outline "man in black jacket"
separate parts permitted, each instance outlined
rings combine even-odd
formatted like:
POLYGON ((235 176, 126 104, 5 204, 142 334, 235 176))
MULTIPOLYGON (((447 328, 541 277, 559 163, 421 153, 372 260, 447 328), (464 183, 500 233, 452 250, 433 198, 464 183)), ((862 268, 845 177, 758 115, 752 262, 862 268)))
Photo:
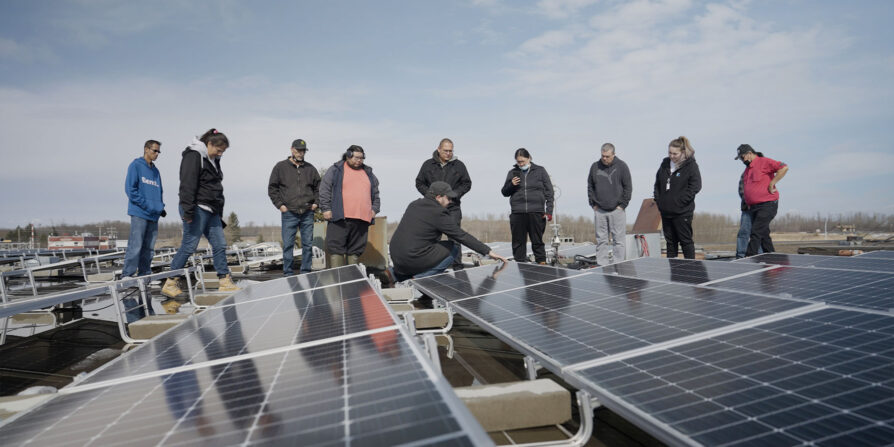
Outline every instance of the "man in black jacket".
POLYGON ((597 264, 602 265, 620 262, 626 259, 625 241, 626 237, 626 208, 631 200, 632 192, 632 183, 629 169, 625 162, 615 156, 615 146, 611 143, 604 143, 601 148, 601 156, 600 160, 592 164, 588 178, 588 192, 589 204, 594 211, 597 248, 597 264), (609 235, 612 241, 611 260, 609 262, 609 235))
MULTIPOLYGON (((448 210, 458 226, 460 226, 462 217, 461 206, 461 198, 470 191, 472 183, 465 165, 454 156, 454 146, 452 140, 445 138, 440 141, 438 148, 433 152, 432 157, 423 162, 416 179, 416 188, 424 198, 427 194, 429 187, 436 181, 446 182, 457 196, 449 203, 448 210)), ((460 253, 454 263, 454 269, 462 268, 460 253)))
POLYGON ((316 168, 304 159, 307 149, 306 142, 302 139, 295 139, 291 146, 291 157, 277 163, 272 170, 268 184, 268 194, 273 204, 281 213, 281 231, 283 242, 283 272, 285 276, 293 275, 293 254, 296 232, 300 229, 302 255, 300 273, 309 273, 312 269, 312 248, 314 212, 318 207, 320 176, 316 168))
POLYGON ((452 240, 469 247, 481 254, 506 262, 506 258, 495 253, 485 244, 463 230, 456 222, 448 209, 450 201, 458 195, 446 182, 435 181, 428 189, 425 197, 411 202, 403 215, 390 243, 390 254, 394 264, 395 279, 401 281, 414 277, 418 278, 444 272, 460 252, 458 245, 448 241, 441 241, 441 236, 445 234, 452 240))

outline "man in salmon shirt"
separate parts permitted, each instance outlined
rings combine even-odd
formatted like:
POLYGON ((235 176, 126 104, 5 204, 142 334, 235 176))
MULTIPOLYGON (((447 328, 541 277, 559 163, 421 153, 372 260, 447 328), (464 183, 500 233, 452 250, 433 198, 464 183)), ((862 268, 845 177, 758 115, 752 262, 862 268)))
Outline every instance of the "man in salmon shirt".
POLYGON ((326 239, 330 268, 357 263, 366 246, 369 225, 373 224, 375 216, 380 210, 380 204, 378 187, 379 183, 371 168, 364 164, 365 154, 362 146, 352 145, 333 166, 327 170, 321 182, 319 193, 320 208, 324 219, 328 220, 326 239))
POLYGON ((752 256, 758 253, 760 247, 764 253, 774 252, 774 247, 770 235, 769 224, 777 214, 778 208, 779 193, 775 186, 785 175, 789 168, 785 163, 777 161, 758 153, 748 144, 738 146, 736 160, 740 159, 747 165, 743 174, 744 200, 752 217, 752 226, 747 249, 745 255, 752 256))

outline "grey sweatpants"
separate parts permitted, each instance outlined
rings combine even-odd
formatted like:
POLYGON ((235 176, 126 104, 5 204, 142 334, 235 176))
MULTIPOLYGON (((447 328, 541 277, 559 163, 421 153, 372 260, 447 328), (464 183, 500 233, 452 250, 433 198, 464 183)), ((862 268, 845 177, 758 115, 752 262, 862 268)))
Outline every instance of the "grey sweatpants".
POLYGON ((597 249, 597 255, 596 260, 599 265, 606 265, 623 261, 626 259, 625 239, 626 239, 626 214, 624 209, 616 209, 612 211, 605 211, 598 208, 595 212, 595 226, 597 249), (610 250, 612 254, 611 260, 609 257, 610 250), (609 246, 611 240, 611 251, 609 246))

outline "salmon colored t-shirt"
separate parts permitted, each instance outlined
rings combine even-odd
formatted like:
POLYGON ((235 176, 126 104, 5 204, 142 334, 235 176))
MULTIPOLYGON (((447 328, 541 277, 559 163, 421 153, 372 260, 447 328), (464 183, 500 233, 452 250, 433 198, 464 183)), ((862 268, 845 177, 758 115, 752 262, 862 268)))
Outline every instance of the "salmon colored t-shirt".
POLYGON ((344 214, 345 218, 351 218, 363 220, 371 223, 373 215, 371 197, 371 185, 369 177, 363 169, 356 170, 351 168, 345 163, 343 168, 344 172, 342 188, 342 197, 344 208, 344 214))

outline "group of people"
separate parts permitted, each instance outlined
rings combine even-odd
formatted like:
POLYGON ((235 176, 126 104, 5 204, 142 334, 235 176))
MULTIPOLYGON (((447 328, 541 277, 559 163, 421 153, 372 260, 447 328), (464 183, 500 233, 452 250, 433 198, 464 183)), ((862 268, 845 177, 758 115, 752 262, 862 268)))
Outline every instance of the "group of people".
MULTIPOLYGON (((309 147, 303 139, 293 140, 289 157, 275 164, 268 180, 268 197, 280 213, 283 244, 283 274, 295 275, 292 248, 299 232, 303 251, 299 273, 311 272, 314 215, 319 210, 327 223, 325 244, 330 268, 357 263, 366 246, 368 231, 380 210, 379 181, 366 162, 364 148, 352 144, 321 178, 319 170, 305 158, 309 147)), ((386 273, 395 281, 441 273, 449 267, 461 269, 461 244, 485 256, 507 261, 462 228, 461 198, 471 190, 472 182, 465 164, 455 157, 453 141, 445 137, 420 168, 414 184, 422 197, 410 203, 392 237, 390 247, 393 268, 386 273)), ((212 128, 185 147, 180 165, 179 210, 183 226, 183 240, 171 263, 171 270, 182 269, 204 235, 212 247, 213 263, 223 291, 238 291, 227 266, 223 216, 224 202, 220 158, 230 145, 226 135, 212 128)), ((695 258, 692 227, 696 196, 703 184, 690 140, 682 136, 671 141, 656 174, 653 196, 661 215, 668 257, 677 257, 679 248, 685 258, 695 258)), ((543 235, 553 213, 554 195, 551 178, 543 166, 533 163, 530 151, 520 147, 514 154, 515 163, 508 172, 501 193, 509 198, 513 257, 520 263, 528 259, 526 246, 529 239, 535 263, 546 263, 543 235)), ((588 201, 594 212, 598 265, 625 261, 626 211, 633 194, 629 166, 616 156, 614 144, 605 143, 599 158, 590 168, 588 179, 588 201)), ((154 163, 160 153, 161 142, 149 140, 144 144, 143 155, 130 163, 125 184, 131 228, 122 276, 149 275, 158 219, 166 215, 161 177, 154 163)), ((737 257, 774 251, 768 228, 779 206, 776 185, 789 168, 744 144, 737 149, 737 158, 746 165, 738 186, 743 205, 737 257), (747 234, 748 244, 742 244, 743 234, 747 234)), ((161 293, 172 298, 182 293, 180 278, 170 278, 164 285, 161 293)))

